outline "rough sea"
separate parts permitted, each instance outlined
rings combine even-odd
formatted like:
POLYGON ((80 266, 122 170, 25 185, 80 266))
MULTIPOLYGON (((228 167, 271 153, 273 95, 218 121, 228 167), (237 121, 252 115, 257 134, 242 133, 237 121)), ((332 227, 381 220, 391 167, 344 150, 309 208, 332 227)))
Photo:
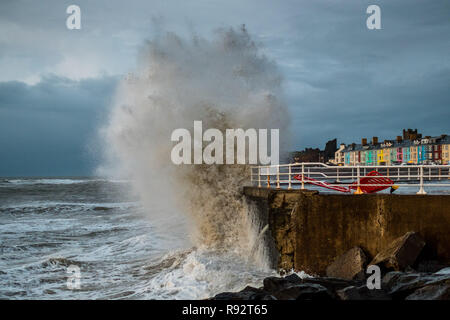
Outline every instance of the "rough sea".
MULTIPOLYGON (((227 252, 215 252, 202 248, 193 248, 187 240, 180 221, 165 228, 157 227, 137 200, 129 195, 130 184, 126 181, 114 181, 102 179, 76 178, 0 178, 0 299, 203 299, 224 291, 239 290, 248 285, 261 285, 263 278, 275 272, 270 270, 262 270, 234 254, 232 249, 227 252), (80 273, 70 273, 76 269, 80 273)), ((164 210, 156 207, 152 210, 164 210)))
MULTIPOLYGON (((276 275, 275 271, 256 266, 230 248, 220 252, 202 248, 195 248, 187 239, 185 223, 182 219, 173 219, 164 224, 154 218, 129 192, 131 185, 126 181, 86 178, 0 178, 0 299, 204 299, 221 292, 242 290, 246 285, 260 286, 264 277, 276 275), (80 273, 70 273, 75 269, 80 273), (80 287, 74 287, 74 283, 78 283, 80 287)), ((428 193, 443 193, 442 188, 427 187, 428 193)), ((416 193, 414 188, 400 188, 399 193, 416 193)), ((164 216, 167 209, 155 207, 150 210, 157 210, 164 216)))

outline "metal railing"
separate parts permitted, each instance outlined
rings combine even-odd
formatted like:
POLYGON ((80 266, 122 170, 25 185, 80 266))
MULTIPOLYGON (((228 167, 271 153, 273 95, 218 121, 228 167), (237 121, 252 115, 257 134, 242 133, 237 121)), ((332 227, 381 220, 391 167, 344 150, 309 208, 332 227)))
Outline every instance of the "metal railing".
POLYGON ((392 180, 403 187, 414 188, 419 188, 418 194, 426 194, 425 187, 436 187, 450 190, 450 165, 413 165, 353 166, 332 166, 321 163, 295 163, 291 164, 260 166, 255 166, 251 167, 251 184, 261 187, 271 188, 274 184, 276 189, 286 186, 291 189, 296 185, 300 185, 300 189, 305 189, 305 185, 309 183, 310 178, 333 186, 348 187, 352 185, 358 188, 364 186, 384 186, 388 187, 392 184, 365 184, 360 182, 362 178, 372 171, 376 171, 383 176, 392 180), (300 179, 293 179, 297 175, 300 179))

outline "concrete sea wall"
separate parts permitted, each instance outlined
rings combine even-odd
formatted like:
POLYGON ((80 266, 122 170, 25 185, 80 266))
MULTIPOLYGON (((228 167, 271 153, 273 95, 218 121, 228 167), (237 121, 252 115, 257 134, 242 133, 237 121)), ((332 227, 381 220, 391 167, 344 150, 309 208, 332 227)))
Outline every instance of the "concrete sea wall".
POLYGON ((272 251, 272 263, 280 269, 291 270, 303 270, 311 274, 324 275, 327 266, 338 256, 355 246, 361 247, 371 258, 385 248, 395 239, 410 231, 416 231, 427 243, 421 255, 423 259, 438 260, 445 263, 450 263, 450 195, 406 195, 372 194, 368 195, 322 194, 316 191, 298 190, 281 190, 252 187, 244 187, 244 194, 249 201, 255 204, 260 217, 264 224, 268 223, 270 232, 265 240, 272 251))

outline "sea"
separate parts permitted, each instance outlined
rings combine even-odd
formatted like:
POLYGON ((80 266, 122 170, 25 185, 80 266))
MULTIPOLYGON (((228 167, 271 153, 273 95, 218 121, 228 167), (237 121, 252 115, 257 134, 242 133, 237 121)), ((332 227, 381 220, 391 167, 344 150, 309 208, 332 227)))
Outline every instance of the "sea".
MULTIPOLYGON (((187 239, 183 226, 184 222, 181 218, 162 228, 134 196, 130 195, 130 182, 125 180, 115 180, 96 178, 0 178, 0 299, 206 299, 220 292, 241 290, 247 285, 260 286, 264 277, 276 274, 274 270, 258 267, 237 254, 232 249, 218 252, 205 248, 193 247, 187 239)), ((155 206, 152 210, 165 210, 155 206)))
MULTIPOLYGON (((163 207, 144 208, 137 197, 132 195, 130 181, 79 177, 58 178, 0 178, 0 299, 205 299, 221 292, 242 290, 246 285, 261 286, 264 277, 277 275, 276 271, 251 262, 231 248, 219 251, 192 245, 188 238, 185 220, 178 218, 163 224, 154 217, 169 215, 163 207), (155 216, 148 210, 162 213, 155 216)), ((448 188, 430 187, 425 188, 431 194, 448 193, 448 188)), ((416 189, 403 185, 396 193, 416 193, 416 189)), ((300 277, 309 275, 299 272, 300 277)))

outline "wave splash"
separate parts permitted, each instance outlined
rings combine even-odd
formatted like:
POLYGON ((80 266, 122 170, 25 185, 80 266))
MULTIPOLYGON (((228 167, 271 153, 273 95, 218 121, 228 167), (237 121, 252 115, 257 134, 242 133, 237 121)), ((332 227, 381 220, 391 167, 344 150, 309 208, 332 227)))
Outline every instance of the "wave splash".
MULTIPOLYGON (((282 91, 282 78, 275 63, 261 53, 261 48, 253 40, 245 28, 237 29, 218 29, 211 40, 194 35, 186 38, 170 32, 161 34, 145 44, 140 53, 136 70, 120 83, 108 122, 101 131, 105 144, 106 161, 100 172, 120 172, 122 176, 131 178, 134 190, 139 196, 153 221, 165 221, 174 224, 183 223, 187 228, 187 237, 194 246, 207 248, 211 250, 232 252, 244 257, 249 256, 261 226, 253 210, 241 195, 241 187, 249 181, 249 168, 244 165, 174 165, 169 157, 174 144, 170 140, 172 130, 184 127, 192 132, 193 120, 202 120, 204 128, 216 128, 223 132, 228 128, 251 128, 280 129, 280 141, 284 140, 289 118, 282 91), (151 210, 157 207, 165 210, 151 210)), ((264 248, 254 255, 258 264, 266 264, 264 248)))

